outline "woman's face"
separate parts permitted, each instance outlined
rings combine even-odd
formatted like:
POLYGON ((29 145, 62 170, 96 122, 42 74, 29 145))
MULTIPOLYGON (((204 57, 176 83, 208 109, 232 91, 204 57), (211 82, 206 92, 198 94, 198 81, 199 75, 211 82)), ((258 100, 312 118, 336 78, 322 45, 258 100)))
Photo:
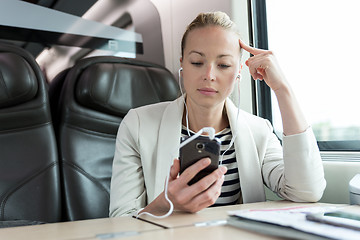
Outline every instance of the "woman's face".
POLYGON ((240 73, 240 48, 237 35, 231 31, 215 26, 208 26, 190 31, 186 39, 186 43, 181 61, 181 65, 183 69, 183 77, 184 85, 187 95, 187 101, 190 106, 194 104, 201 107, 212 108, 224 103, 225 98, 229 96, 233 89, 234 83, 237 77, 240 73))

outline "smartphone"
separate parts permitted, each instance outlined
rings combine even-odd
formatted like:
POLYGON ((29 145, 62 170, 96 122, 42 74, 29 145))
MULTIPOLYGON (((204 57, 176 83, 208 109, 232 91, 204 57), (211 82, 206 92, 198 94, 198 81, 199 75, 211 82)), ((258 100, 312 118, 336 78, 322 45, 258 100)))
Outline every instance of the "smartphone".
MULTIPOLYGON (((212 140, 205 136, 199 136, 184 146, 180 150, 180 174, 187 168, 199 160, 207 157, 211 159, 211 164, 207 167, 199 172, 187 185, 192 185, 218 168, 220 153, 220 140, 217 138, 212 139, 212 140)), ((181 142, 185 141, 190 136, 185 136, 187 137, 182 137, 181 142)))

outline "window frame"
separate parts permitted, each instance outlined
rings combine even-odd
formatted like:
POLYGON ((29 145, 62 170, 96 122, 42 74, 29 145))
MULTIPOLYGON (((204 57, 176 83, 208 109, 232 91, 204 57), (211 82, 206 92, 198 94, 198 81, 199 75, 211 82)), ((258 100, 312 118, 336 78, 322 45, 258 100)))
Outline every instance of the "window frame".
MULTIPOLYGON (((248 0, 249 31, 249 41, 251 45, 257 48, 268 50, 268 40, 267 23, 266 4, 266 0, 248 0)), ((252 81, 253 104, 253 113, 263 118, 268 119, 272 123, 273 123, 271 94, 271 90, 264 81, 252 81)), ((346 141, 317 141, 320 151, 333 151, 335 152, 340 151, 344 152, 353 151, 360 151, 360 140, 350 140, 346 141)))

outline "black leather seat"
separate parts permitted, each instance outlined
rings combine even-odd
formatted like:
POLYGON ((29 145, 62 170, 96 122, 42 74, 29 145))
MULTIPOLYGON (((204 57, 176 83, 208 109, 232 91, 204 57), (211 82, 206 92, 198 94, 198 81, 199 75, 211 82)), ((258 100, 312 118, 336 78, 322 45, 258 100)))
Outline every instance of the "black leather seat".
POLYGON ((32 56, 19 47, 1 43, 0 48, 0 221, 8 220, 5 226, 18 225, 25 225, 27 220, 32 225, 34 221, 43 222, 56 222, 61 220, 61 204, 60 179, 56 141, 52 124, 48 98, 43 75, 39 67, 32 56), (22 220, 18 224, 15 220, 22 220))
MULTIPOLYGON (((64 200, 67 220, 75 220, 108 217, 110 196, 110 182, 112 171, 112 164, 115 147, 115 140, 119 124, 128 111, 132 108, 156 102, 172 100, 178 96, 178 86, 172 74, 161 66, 129 59, 106 56, 83 59, 62 76, 55 78, 54 84, 61 87, 61 81, 64 81, 58 105, 60 109, 56 114, 59 119, 58 139, 61 165, 62 169, 64 200)), ((50 89, 54 88, 50 84, 50 89)), ((51 92, 56 93, 53 89, 51 92)))

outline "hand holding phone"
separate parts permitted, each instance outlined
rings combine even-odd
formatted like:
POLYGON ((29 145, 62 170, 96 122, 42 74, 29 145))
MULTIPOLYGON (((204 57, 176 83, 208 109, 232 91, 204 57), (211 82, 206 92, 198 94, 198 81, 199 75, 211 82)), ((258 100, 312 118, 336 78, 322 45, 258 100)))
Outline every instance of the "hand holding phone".
MULTIPOLYGON (((189 181, 188 185, 192 185, 218 168, 219 159, 220 153, 220 140, 216 138, 210 139, 206 136, 199 136, 193 140, 189 143, 183 146, 180 150, 180 174, 187 168, 199 160, 206 157, 210 158, 211 162, 209 166, 202 170, 190 181, 189 181)), ((182 140, 183 141, 190 137, 183 137, 182 140)))

